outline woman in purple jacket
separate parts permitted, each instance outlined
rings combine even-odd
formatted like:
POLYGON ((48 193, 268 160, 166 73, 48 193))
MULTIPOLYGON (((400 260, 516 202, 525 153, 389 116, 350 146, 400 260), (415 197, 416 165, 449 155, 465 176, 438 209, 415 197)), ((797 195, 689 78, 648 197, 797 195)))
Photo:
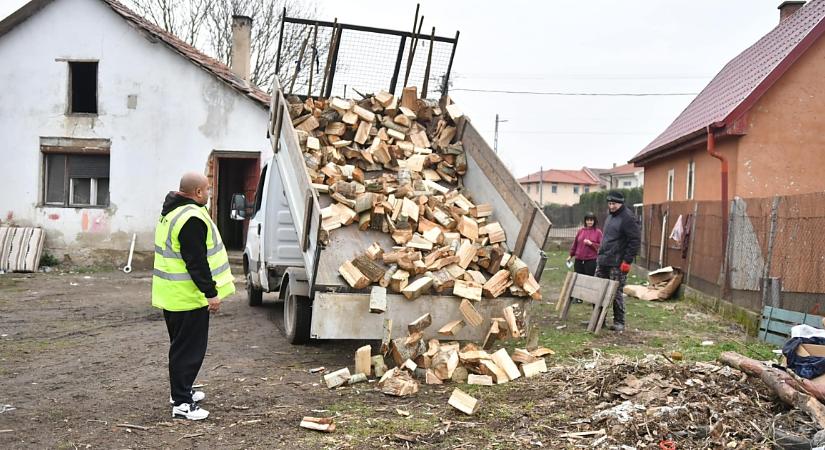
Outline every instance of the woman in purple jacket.
POLYGON ((574 269, 576 273, 594 276, 596 268, 598 252, 602 239, 602 231, 597 228, 597 219, 594 213, 587 213, 583 219, 584 226, 578 231, 570 250, 570 255, 567 260, 575 259, 574 269))

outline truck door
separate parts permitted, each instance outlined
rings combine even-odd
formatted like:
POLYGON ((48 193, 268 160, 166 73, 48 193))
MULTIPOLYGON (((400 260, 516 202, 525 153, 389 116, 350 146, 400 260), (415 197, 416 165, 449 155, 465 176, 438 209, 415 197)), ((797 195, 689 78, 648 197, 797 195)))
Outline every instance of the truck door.
POLYGON ((268 279, 266 271, 266 265, 263 259, 264 252, 262 250, 265 244, 265 234, 262 229, 265 225, 266 210, 262 208, 266 201, 268 179, 267 174, 269 166, 268 164, 263 167, 257 188, 255 194, 253 211, 250 217, 247 235, 246 251, 248 256, 249 269, 254 285, 261 286, 264 291, 268 291, 268 279))

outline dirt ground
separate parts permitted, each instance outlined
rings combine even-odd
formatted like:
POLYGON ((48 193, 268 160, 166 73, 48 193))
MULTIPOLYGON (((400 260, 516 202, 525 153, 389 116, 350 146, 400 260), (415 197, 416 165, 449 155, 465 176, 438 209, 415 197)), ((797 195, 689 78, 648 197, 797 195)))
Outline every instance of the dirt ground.
POLYGON ((538 448, 622 448, 658 448, 658 443, 672 435, 681 448, 717 447, 740 448, 768 447, 769 429, 785 411, 765 400, 767 393, 744 382, 740 374, 690 366, 667 365, 663 360, 619 363, 597 358, 552 366, 548 374, 495 387, 461 386, 483 402, 479 414, 467 417, 446 405, 454 384, 422 386, 416 397, 391 398, 376 391, 371 383, 330 391, 320 384, 320 376, 308 370, 322 365, 331 370, 350 365, 359 342, 327 341, 300 347, 290 346, 281 335, 281 304, 266 296, 263 307, 253 308, 246 305, 241 278, 237 280, 238 292, 211 321, 209 350, 198 380, 208 396, 202 405, 212 413, 207 421, 193 422, 171 419, 168 401, 167 361, 168 339, 161 313, 150 306, 150 273, 99 272, 95 273, 8 274, 0 276, 0 448, 538 448), (610 419, 592 420, 593 414, 623 402, 608 388, 631 375, 641 378, 656 373, 664 377, 654 388, 667 394, 646 400, 651 405, 672 404, 673 396, 684 401, 683 416, 648 421, 628 427, 610 419), (334 434, 322 434, 297 427, 304 415, 334 417, 338 428, 334 434), (565 438, 565 434, 585 431, 590 434, 565 438), (743 414, 752 423, 737 426, 743 414), (707 385, 719 386, 718 392, 706 389, 707 385), (719 402, 719 411, 707 406, 719 402))

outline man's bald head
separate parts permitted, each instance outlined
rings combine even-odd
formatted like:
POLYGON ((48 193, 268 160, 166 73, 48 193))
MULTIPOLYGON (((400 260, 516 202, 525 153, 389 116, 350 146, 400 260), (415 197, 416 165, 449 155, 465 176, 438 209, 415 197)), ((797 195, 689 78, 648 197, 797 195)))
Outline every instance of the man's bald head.
POLYGON ((188 172, 181 177, 179 188, 180 194, 185 197, 190 198, 202 205, 206 204, 208 200, 208 185, 209 183, 207 177, 200 173, 194 172, 188 172))
POLYGON ((180 181, 179 190, 181 193, 194 194, 198 188, 204 188, 208 187, 208 179, 203 174, 195 172, 188 172, 182 176, 180 181))

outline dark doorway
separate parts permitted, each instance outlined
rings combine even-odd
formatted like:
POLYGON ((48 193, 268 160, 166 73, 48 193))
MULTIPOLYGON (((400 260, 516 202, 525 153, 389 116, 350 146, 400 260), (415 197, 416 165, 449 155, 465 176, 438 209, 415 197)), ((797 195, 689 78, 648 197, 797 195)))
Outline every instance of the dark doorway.
POLYGON ((248 220, 240 221, 232 220, 230 216, 231 198, 234 193, 244 193, 249 201, 254 201, 255 190, 259 177, 259 157, 229 157, 217 156, 214 161, 217 171, 217 179, 212 181, 217 185, 214 190, 216 210, 215 221, 225 245, 228 250, 238 250, 243 249, 245 242, 248 220))

